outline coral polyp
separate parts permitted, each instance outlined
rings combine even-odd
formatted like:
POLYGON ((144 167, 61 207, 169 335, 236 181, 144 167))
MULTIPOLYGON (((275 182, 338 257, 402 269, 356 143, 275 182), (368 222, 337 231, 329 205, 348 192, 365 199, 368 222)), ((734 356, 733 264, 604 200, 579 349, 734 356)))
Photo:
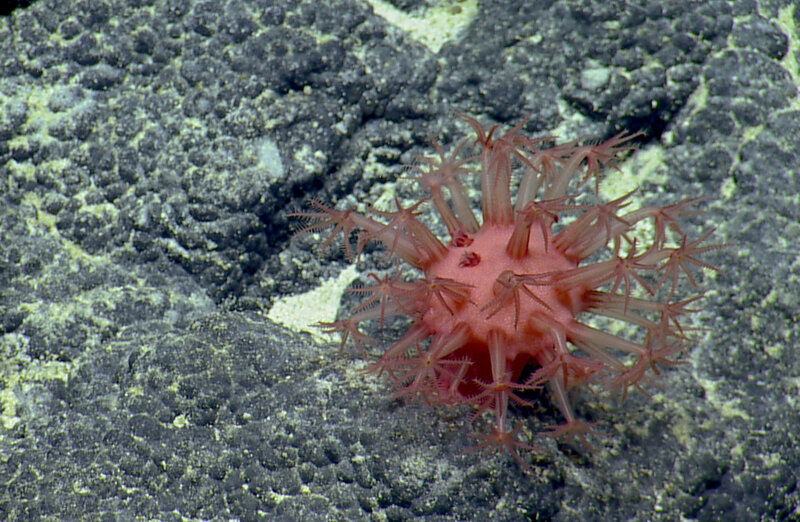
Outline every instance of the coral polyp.
POLYGON ((373 371, 393 378, 396 397, 419 398, 432 405, 472 404, 478 417, 487 415, 493 424, 489 434, 476 433, 479 448, 496 447, 507 450, 525 466, 517 450, 534 446, 518 439, 522 424, 513 425, 509 415, 509 403, 531 407, 530 391, 547 386, 564 422, 545 430, 551 436, 582 437, 591 426, 577 418, 568 395, 577 386, 596 385, 625 396, 631 387, 639 389, 666 365, 672 365, 691 340, 681 320, 703 293, 679 298, 683 280, 699 291, 693 268, 717 269, 696 256, 723 247, 705 244, 712 231, 690 241, 680 224, 681 216, 700 212, 693 208, 702 198, 629 210, 632 192, 610 202, 590 204, 578 203, 582 186, 593 186, 595 199, 603 172, 614 167, 638 135, 621 133, 599 144, 578 140, 558 145, 553 137, 533 138, 522 132, 524 122, 501 134, 499 125, 486 130, 475 118, 460 115, 476 132, 476 156, 463 155, 467 142, 460 143, 449 156, 435 140, 436 157, 420 157, 413 178, 428 194, 407 208, 395 197, 396 211, 368 210, 374 217, 357 212, 353 207, 341 211, 313 201, 316 210, 294 214, 308 221, 300 234, 334 227, 322 246, 330 246, 341 233, 345 253, 353 261, 370 241, 384 244, 388 255, 411 266, 413 270, 382 278, 369 274, 376 284, 355 290, 369 296, 348 318, 320 325, 330 332, 341 332, 344 343, 349 337, 363 353, 374 340, 361 331, 361 323, 403 314, 411 320, 409 330, 368 367, 373 371), (450 238, 445 241, 436 236, 419 218, 424 202, 435 208, 450 238), (475 170, 481 181, 480 220, 476 215, 462 178, 475 170), (634 332, 630 337, 609 333, 592 325, 596 316, 627 323, 634 332), (644 221, 651 221, 651 238, 645 245, 633 229, 644 221))

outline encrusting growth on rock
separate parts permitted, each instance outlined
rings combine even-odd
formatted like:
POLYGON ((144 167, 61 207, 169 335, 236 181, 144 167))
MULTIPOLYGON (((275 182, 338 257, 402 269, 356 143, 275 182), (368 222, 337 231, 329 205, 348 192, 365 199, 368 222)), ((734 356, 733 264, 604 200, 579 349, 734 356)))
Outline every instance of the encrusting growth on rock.
POLYGON ((393 397, 421 398, 429 405, 472 404, 478 417, 490 416, 491 433, 473 435, 480 441, 474 449, 505 448, 526 468, 518 450, 536 448, 518 439, 522 424, 511 425, 509 402, 530 407, 524 393, 546 385, 565 422, 547 428, 547 435, 583 438, 592 425, 577 419, 568 394, 586 384, 599 384, 624 396, 660 372, 660 367, 672 365, 690 340, 679 320, 703 294, 678 300, 681 279, 699 288, 691 267, 718 270, 697 256, 726 246, 705 244, 714 230, 690 240, 679 224, 680 217, 700 212, 691 207, 705 198, 698 198, 663 207, 650 206, 627 211, 632 192, 612 201, 593 205, 577 204, 574 192, 593 180, 596 196, 603 168, 616 168, 620 155, 634 148, 630 143, 637 135, 621 133, 597 145, 580 140, 558 145, 553 137, 533 138, 522 133, 524 121, 502 134, 498 124, 487 130, 473 117, 458 115, 477 133, 478 156, 461 156, 468 142, 461 142, 448 156, 439 142, 433 140, 436 157, 419 158, 413 178, 429 195, 407 208, 395 197, 396 211, 380 211, 368 206, 373 218, 349 208, 341 211, 312 200, 314 210, 292 214, 307 221, 299 234, 333 228, 321 245, 328 248, 340 234, 347 259, 355 260, 369 241, 384 244, 390 256, 420 272, 415 280, 410 272, 382 278, 370 273, 375 285, 353 290, 367 296, 349 318, 319 325, 329 332, 341 332, 343 344, 351 338, 362 353, 374 340, 359 329, 359 324, 375 319, 382 326, 387 317, 402 315, 411 319, 409 330, 368 367, 371 371, 391 377, 397 389, 393 397), (590 326, 585 318, 595 315, 629 323, 641 332, 632 340, 590 326), (438 238, 418 219, 424 202, 431 202, 449 233, 447 241, 438 238), (482 195, 480 219, 476 216, 462 180, 477 162, 482 195), (648 245, 632 238, 634 226, 651 219, 655 233, 648 245), (519 186, 513 202, 510 190, 519 186), (565 214, 574 219, 562 225, 565 214))

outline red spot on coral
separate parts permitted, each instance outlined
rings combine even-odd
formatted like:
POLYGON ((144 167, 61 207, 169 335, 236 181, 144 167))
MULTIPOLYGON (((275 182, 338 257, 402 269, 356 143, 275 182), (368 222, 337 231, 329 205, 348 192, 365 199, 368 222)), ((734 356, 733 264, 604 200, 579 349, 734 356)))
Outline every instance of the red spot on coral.
POLYGON ((466 247, 472 244, 473 238, 468 234, 466 232, 460 231, 453 238, 451 244, 456 247, 466 247))
POLYGON ((481 260, 480 256, 476 253, 471 251, 463 253, 459 261, 458 266, 464 268, 477 266, 481 260))

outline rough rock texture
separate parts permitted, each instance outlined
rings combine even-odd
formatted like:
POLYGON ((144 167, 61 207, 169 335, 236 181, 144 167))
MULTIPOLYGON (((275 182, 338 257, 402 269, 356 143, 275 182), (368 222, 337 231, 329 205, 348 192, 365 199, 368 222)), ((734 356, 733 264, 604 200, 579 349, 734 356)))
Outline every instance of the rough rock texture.
MULTIPOLYGON (((79 519, 401 520, 416 517, 432 520, 742 520, 799 519, 799 334, 800 210, 797 12, 785 1, 503 1, 372 1, 387 17, 364 1, 41 0, 0 20, 0 519, 79 519), (508 456, 468 453, 469 411, 445 412, 391 402, 384 383, 355 373, 364 363, 269 322, 264 312, 282 296, 310 289, 345 266, 343 255, 319 256, 310 237, 292 242, 286 214, 312 195, 328 201, 372 202, 394 189, 404 163, 426 147, 428 133, 450 142, 467 134, 452 118, 453 110, 506 123, 531 114, 529 129, 573 138, 589 132, 607 136, 623 128, 648 132, 647 166, 660 176, 641 179, 641 200, 665 203, 705 194, 719 196, 693 225, 718 227, 719 239, 736 245, 713 258, 725 276, 705 279, 711 289, 699 325, 704 327, 686 365, 666 374, 652 402, 637 394, 621 404, 586 396, 580 415, 599 421, 609 434, 591 450, 540 441, 545 453, 530 459, 534 472, 525 474, 508 456), (460 15, 471 17, 464 32, 434 53, 423 36, 398 28, 403 20, 460 15)), ((364 270, 379 266, 381 252, 366 253, 364 270)), ((558 414, 543 395, 542 418, 558 414)))

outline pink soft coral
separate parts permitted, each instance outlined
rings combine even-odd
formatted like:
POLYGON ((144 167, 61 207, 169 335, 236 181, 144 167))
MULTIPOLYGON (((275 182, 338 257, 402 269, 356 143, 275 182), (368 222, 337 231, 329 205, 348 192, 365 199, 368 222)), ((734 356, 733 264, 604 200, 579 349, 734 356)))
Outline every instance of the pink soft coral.
POLYGON ((358 323, 368 320, 384 321, 390 315, 407 315, 413 322, 405 335, 388 348, 370 369, 390 375, 398 388, 395 397, 420 397, 430 404, 470 404, 476 408, 476 417, 489 414, 494 422, 490 435, 475 435, 481 441, 475 449, 494 447, 508 450, 525 466, 516 449, 534 447, 516 439, 521 425, 510 428, 509 401, 529 407, 523 393, 546 384, 564 418, 564 424, 550 427, 549 436, 582 437, 590 426, 575 416, 567 393, 574 388, 597 380, 613 391, 637 388, 663 365, 671 365, 688 340, 678 320, 697 297, 673 302, 680 277, 697 286, 688 264, 715 269, 694 256, 722 247, 702 245, 710 232, 691 242, 678 224, 679 216, 697 211, 686 208, 700 200, 690 200, 664 207, 646 207, 623 213, 632 193, 602 205, 573 205, 568 189, 575 178, 578 189, 594 177, 597 188, 602 167, 613 167, 635 135, 619 134, 600 144, 586 144, 579 141, 556 145, 551 137, 534 139, 521 132, 524 122, 501 135, 497 125, 486 131, 475 118, 460 115, 476 132, 480 156, 461 158, 462 142, 449 157, 435 140, 436 158, 420 158, 415 178, 431 195, 405 209, 395 197, 396 212, 369 210, 381 220, 362 215, 351 208, 342 211, 314 202, 317 212, 299 212, 294 215, 312 221, 300 233, 334 227, 322 246, 328 246, 341 231, 345 251, 352 260, 370 240, 385 244, 391 254, 423 273, 416 281, 370 275, 377 285, 357 290, 371 295, 349 318, 322 326, 353 338, 360 350, 371 339, 359 330, 358 323), (584 322, 588 314, 626 321, 643 332, 635 341, 607 333, 584 322), (482 221, 476 218, 461 179, 473 162, 478 162, 482 196, 482 221), (450 234, 445 245, 418 219, 421 203, 430 199, 450 234), (644 220, 652 220, 657 234, 646 247, 629 238, 635 225, 644 220), (579 213, 568 225, 555 227, 564 213, 579 213), (511 200, 512 177, 520 176, 515 202, 511 200))

